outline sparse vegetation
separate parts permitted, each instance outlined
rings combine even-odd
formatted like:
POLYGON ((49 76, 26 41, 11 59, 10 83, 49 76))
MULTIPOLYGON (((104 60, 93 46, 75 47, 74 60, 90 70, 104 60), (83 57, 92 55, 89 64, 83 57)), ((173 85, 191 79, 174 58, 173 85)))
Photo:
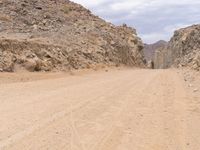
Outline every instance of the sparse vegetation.
POLYGON ((62 10, 65 14, 69 14, 72 10, 72 8, 67 5, 65 5, 62 9, 62 10))
POLYGON ((0 21, 10 22, 11 20, 10 16, 4 14, 0 14, 0 21))

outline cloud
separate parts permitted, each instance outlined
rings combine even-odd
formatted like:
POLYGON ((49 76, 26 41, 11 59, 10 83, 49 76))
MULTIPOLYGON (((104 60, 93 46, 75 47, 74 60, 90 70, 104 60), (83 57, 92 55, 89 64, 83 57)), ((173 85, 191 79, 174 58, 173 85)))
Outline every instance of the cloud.
POLYGON ((93 8, 97 6, 102 6, 103 3, 107 1, 105 0, 72 0, 75 2, 81 4, 86 7, 89 8, 93 8))
POLYGON ((179 28, 191 25, 192 24, 200 23, 200 0, 183 0, 179 1, 171 0, 73 0, 73 1, 81 4, 90 9, 95 14, 117 25, 124 23, 128 24, 128 25, 136 28, 138 33, 142 38, 144 42, 149 43, 155 42, 161 39, 165 40, 169 40, 173 33, 173 31, 179 28))
POLYGON ((158 41, 158 39, 167 39, 169 35, 167 34, 165 34, 156 32, 154 33, 142 34, 140 35, 143 40, 147 42, 145 43, 155 43, 153 42, 158 41))

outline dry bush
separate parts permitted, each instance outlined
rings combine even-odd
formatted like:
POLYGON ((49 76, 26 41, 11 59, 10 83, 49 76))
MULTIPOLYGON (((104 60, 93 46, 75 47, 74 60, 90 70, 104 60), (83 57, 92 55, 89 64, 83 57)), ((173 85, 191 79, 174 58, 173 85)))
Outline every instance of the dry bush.
POLYGON ((11 21, 11 17, 9 16, 4 14, 0 14, 0 21, 10 22, 11 21))
POLYGON ((66 5, 66 6, 63 7, 62 10, 65 14, 67 14, 71 12, 72 10, 72 8, 66 5))

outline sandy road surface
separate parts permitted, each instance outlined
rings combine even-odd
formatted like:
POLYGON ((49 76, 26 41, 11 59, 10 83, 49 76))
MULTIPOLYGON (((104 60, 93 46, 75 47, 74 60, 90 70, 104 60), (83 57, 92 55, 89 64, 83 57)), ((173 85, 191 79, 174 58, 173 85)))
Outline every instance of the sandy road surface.
POLYGON ((121 70, 115 71, 93 73, 82 75, 43 79, 35 81, 24 82, 0 83, 0 150, 6 150, 67 150, 200 150, 200 99, 199 95, 194 96, 187 92, 183 78, 180 73, 178 74, 176 70, 121 70))

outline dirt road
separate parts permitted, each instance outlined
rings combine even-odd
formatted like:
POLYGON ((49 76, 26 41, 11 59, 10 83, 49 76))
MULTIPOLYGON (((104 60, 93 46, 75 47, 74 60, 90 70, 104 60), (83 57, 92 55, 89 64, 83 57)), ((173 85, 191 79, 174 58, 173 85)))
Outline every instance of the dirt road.
POLYGON ((121 70, 117 71, 99 72, 89 74, 69 76, 65 77, 42 79, 35 81, 24 82, 0 83, 0 149, 5 150, 95 150, 200 150, 200 99, 199 95, 195 97, 189 92, 188 92, 182 75, 175 70, 121 70))

